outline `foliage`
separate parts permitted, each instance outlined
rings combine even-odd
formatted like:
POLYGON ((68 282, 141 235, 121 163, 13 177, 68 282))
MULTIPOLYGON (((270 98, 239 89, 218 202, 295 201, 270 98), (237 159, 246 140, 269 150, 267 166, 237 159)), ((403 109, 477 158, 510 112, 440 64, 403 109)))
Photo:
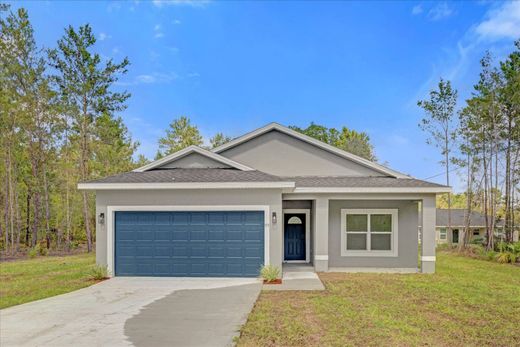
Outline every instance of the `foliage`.
POLYGON ((210 148, 215 148, 220 146, 230 141, 231 141, 231 137, 227 136, 220 132, 216 134, 210 139, 210 148))
POLYGON ((261 268, 260 273, 261 276, 264 280, 269 281, 273 281, 279 278, 281 273, 279 267, 278 267, 271 265, 266 265, 261 268))
MULTIPOLYGON (((90 26, 86 25, 76 28, 69 26, 55 48, 45 51, 37 45, 27 11, 23 8, 11 12, 5 5, 1 7, 4 12, 0 18, 0 152, 0 206, 3 217, 0 221, 0 235, 5 252, 16 253, 22 243, 33 248, 37 246, 40 239, 45 238, 53 242, 52 247, 69 249, 72 243, 87 241, 89 252, 92 248, 93 238, 91 227, 94 223, 94 201, 91 194, 77 192, 77 182, 130 170, 137 166, 132 159, 138 144, 132 140, 122 120, 117 114, 126 108, 127 92, 114 91, 114 86, 120 76, 127 71, 128 59, 116 64, 112 59, 104 59, 95 50, 96 40, 90 26)), ((40 247, 44 253, 48 247, 40 247)), ((140 162, 146 161, 141 157, 140 162)))
POLYGON ((35 258, 38 254, 39 256, 40 250, 40 246, 38 243, 37 245, 31 248, 27 253, 29 258, 35 258))
POLYGON ((171 154, 192 145, 199 146, 203 144, 203 139, 197 127, 193 125, 188 117, 184 116, 173 120, 166 131, 166 135, 159 139, 159 147, 158 156, 160 157, 171 154))
POLYGON ((90 273, 91 277, 90 278, 97 281, 102 280, 109 278, 108 275, 108 271, 106 266, 102 266, 96 265, 91 269, 90 273))
POLYGON ((1 264, 0 279, 0 309, 73 291, 90 285, 96 282, 90 279, 91 275, 91 268, 95 266, 95 257, 92 253, 60 257, 51 256, 43 258, 24 260, 10 261, 1 264))
POLYGON ((372 161, 376 161, 373 145, 370 143, 370 139, 367 133, 355 131, 344 126, 339 130, 335 128, 328 128, 322 125, 319 125, 312 122, 307 128, 300 128, 296 126, 290 126, 290 128, 301 133, 351 153, 372 161))
POLYGON ((361 273, 319 273, 320 279, 325 283, 326 291, 263 291, 246 323, 242 328, 238 346, 466 346, 520 346, 520 336, 518 332, 518 313, 520 309, 520 267, 510 266, 438 252, 436 273, 431 275, 411 274, 404 275, 361 273))

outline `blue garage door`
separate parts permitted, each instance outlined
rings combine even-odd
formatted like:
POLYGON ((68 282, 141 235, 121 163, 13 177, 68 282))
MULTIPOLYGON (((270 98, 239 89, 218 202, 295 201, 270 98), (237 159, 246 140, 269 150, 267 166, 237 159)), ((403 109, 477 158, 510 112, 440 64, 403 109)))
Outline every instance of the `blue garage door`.
POLYGON ((181 276, 204 277, 229 277, 258 276, 260 267, 264 264, 264 211, 219 211, 217 212, 115 212, 115 274, 119 276, 181 276))

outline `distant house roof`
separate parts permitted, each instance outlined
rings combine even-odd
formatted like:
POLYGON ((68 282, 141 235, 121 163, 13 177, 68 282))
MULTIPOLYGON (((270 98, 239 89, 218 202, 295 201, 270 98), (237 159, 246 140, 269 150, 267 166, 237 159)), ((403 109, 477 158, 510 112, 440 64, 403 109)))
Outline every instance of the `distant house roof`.
MULTIPOLYGON (((451 227, 461 227, 466 225, 466 221, 467 209, 451 209, 451 227)), ((486 225, 485 215, 481 213, 476 211, 472 211, 470 215, 470 227, 485 227, 486 225)), ((448 226, 448 209, 437 209, 436 216, 436 227, 444 227, 448 226)), ((501 220, 495 225, 503 226, 505 221, 501 220)))

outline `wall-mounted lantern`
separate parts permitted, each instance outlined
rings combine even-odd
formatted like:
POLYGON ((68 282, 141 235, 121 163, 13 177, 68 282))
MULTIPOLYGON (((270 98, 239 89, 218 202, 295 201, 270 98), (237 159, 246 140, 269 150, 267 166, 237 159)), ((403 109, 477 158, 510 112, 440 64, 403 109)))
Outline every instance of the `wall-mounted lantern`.
POLYGON ((105 223, 105 215, 104 213, 100 213, 98 217, 98 222, 100 225, 104 225, 105 223))
POLYGON ((276 224, 277 222, 277 216, 276 212, 272 212, 272 224, 276 224))

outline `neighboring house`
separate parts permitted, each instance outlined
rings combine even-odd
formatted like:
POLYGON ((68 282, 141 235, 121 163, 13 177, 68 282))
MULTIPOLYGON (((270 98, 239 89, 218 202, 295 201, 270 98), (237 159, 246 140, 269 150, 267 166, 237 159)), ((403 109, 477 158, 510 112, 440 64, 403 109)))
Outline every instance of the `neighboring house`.
POLYGON ((334 147, 280 125, 273 123, 233 140, 211 151, 192 146, 130 172, 79 184, 79 189, 94 190, 96 194, 96 256, 98 264, 107 266, 110 273, 117 276, 258 276, 260 267, 265 264, 281 267, 284 262, 310 263, 317 271, 389 271, 418 272, 418 240, 417 229, 422 223, 421 258, 421 272, 435 272, 435 244, 436 194, 450 191, 449 187, 416 179, 334 147))
MULTIPOLYGON (((437 209, 436 237, 437 243, 445 243, 450 241, 453 243, 458 243, 463 231, 466 227, 466 223, 467 209, 451 209, 451 233, 449 232, 448 223, 448 209, 437 209)), ((486 237, 486 219, 484 214, 476 211, 471 211, 470 217, 470 242, 479 239, 484 240, 486 237)), ((504 220, 500 220, 496 223, 495 230, 495 236, 498 238, 502 238, 505 236, 504 231, 504 220)), ((518 230, 514 234, 514 240, 518 240, 518 230)))

